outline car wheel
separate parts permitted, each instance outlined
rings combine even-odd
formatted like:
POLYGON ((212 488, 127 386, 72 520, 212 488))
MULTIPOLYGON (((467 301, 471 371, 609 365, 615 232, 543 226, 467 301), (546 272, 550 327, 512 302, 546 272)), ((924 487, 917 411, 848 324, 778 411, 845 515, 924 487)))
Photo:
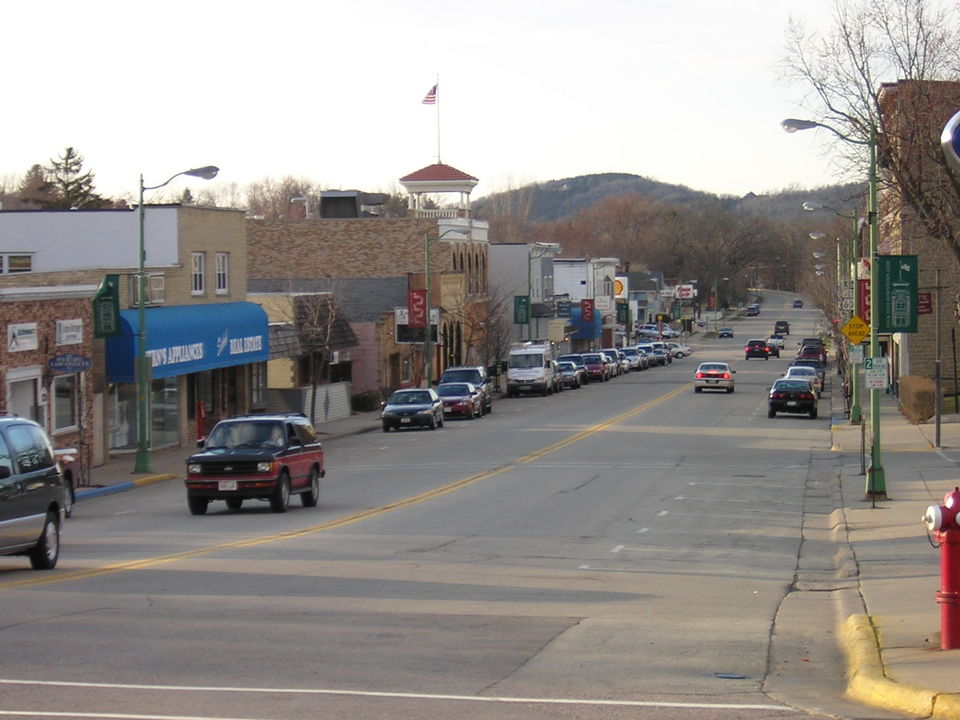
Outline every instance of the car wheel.
POLYGON ((53 569, 56 565, 59 557, 60 539, 60 529, 57 517, 52 511, 47 511, 41 535, 36 545, 29 551, 29 557, 32 568, 40 570, 46 570, 53 569))
POLYGON ((702 388, 700 387, 694 387, 694 392, 696 393, 700 393, 702 390, 702 388))
POLYGON ((768 418, 775 418, 776 416, 776 411, 772 408, 768 410, 768 418))
POLYGON ((243 502, 243 498, 228 498, 225 502, 227 509, 233 511, 237 511, 241 509, 243 502))
POLYGON ((283 513, 288 509, 290 496, 290 480, 287 472, 283 471, 280 476, 274 491, 270 498, 270 506, 272 511, 276 513, 283 513))
POLYGON ((301 493, 300 497, 303 507, 314 507, 318 504, 320 491, 319 482, 319 473, 315 466, 311 468, 308 480, 309 488, 306 492, 301 493))
POLYGON ((682 352, 677 352, 676 354, 676 358, 678 359, 682 359, 684 357, 684 353, 682 352))
POLYGON ((810 411, 809 415, 811 419, 817 419, 818 415, 818 410, 815 408, 810 411))
POLYGON ((72 515, 73 507, 75 503, 75 491, 72 476, 69 472, 64 475, 65 487, 65 498, 64 505, 65 517, 70 518, 72 515))
POLYGON ((727 388, 727 393, 733 393, 734 391, 734 387, 731 387, 727 388))
POLYGON ((435 431, 437 428, 437 421, 435 416, 431 416, 430 421, 428 427, 431 431, 435 431))
POLYGON ((438 423, 438 427, 443 427, 445 422, 445 417, 441 413, 440 417, 437 422, 438 423))
POLYGON ((208 499, 188 495, 187 500, 188 508, 191 515, 202 515, 206 514, 209 502, 208 499))
POLYGON ((384 433, 388 433, 390 430, 390 426, 387 424, 385 422, 382 426, 382 429, 384 433))
POLYGON ((486 405, 485 410, 486 414, 491 414, 493 411, 492 401, 486 405))

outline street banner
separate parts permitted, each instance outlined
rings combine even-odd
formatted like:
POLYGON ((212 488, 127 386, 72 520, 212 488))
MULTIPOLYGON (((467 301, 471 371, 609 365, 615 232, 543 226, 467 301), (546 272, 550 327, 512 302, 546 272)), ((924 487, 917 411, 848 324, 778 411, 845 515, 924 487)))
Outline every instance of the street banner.
POLYGON ((426 328, 426 305, 427 301, 426 294, 426 290, 409 290, 407 303, 408 309, 408 324, 410 328, 426 328))
POLYGON ((871 320, 871 306, 870 283, 870 278, 857 280, 860 311, 859 315, 865 323, 870 324, 871 320))
POLYGON ((876 258, 877 264, 877 278, 879 285, 877 316, 877 329, 879 334, 898 333, 917 333, 918 259, 916 255, 881 255, 876 258))
POLYGON ((581 317, 581 321, 587 323, 593 323, 594 307, 594 303, 592 299, 583 299, 580 301, 581 317))
POLYGON ((530 323, 530 300, 529 296, 514 296, 514 324, 524 325, 530 323))

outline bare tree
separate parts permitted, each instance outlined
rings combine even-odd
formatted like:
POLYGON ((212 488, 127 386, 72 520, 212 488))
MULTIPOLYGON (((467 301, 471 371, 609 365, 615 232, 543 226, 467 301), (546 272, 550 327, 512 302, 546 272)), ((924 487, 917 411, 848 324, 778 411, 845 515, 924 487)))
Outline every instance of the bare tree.
POLYGON ((936 82, 960 78, 960 33, 955 12, 932 0, 835 0, 834 26, 825 37, 807 33, 801 23, 792 20, 788 30, 788 54, 783 63, 784 78, 804 84, 810 91, 806 105, 812 119, 832 130, 841 171, 865 173, 869 162, 868 145, 875 141, 883 172, 878 180, 887 185, 915 215, 927 233, 950 250, 960 264, 960 176, 947 166, 939 147, 939 132, 951 112, 944 101, 960 102, 960 87, 947 88, 936 82), (901 91, 891 94, 888 83, 897 81, 901 91), (954 96, 945 99, 945 90, 954 96))

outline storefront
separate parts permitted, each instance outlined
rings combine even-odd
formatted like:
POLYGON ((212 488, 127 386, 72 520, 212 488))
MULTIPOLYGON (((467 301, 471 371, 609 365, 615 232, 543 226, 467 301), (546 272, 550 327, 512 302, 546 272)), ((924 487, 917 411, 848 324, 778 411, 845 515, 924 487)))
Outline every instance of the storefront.
MULTIPOLYGON (((266 365, 269 355, 269 333, 266 312, 257 304, 244 302, 150 308, 146 310, 146 353, 151 369, 151 447, 156 448, 189 443, 217 418, 259 409, 264 401, 266 365)), ((137 442, 137 397, 136 376, 139 324, 139 313, 136 309, 121 311, 121 335, 106 340, 106 359, 108 388, 107 413, 110 450, 135 449, 137 442)))

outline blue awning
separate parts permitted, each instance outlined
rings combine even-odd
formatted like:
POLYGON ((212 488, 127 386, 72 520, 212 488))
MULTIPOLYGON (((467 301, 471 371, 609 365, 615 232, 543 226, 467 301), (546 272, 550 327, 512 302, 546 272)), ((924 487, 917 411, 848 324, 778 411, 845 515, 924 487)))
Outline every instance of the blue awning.
MULTIPOLYGON (((267 315, 256 303, 234 302, 197 305, 146 308, 147 354, 151 362, 153 378, 170 377, 219 368, 269 360, 269 336, 267 315)), ((121 311, 121 335, 106 339, 107 381, 121 383, 134 382, 139 328, 139 311, 135 309, 121 311)))

